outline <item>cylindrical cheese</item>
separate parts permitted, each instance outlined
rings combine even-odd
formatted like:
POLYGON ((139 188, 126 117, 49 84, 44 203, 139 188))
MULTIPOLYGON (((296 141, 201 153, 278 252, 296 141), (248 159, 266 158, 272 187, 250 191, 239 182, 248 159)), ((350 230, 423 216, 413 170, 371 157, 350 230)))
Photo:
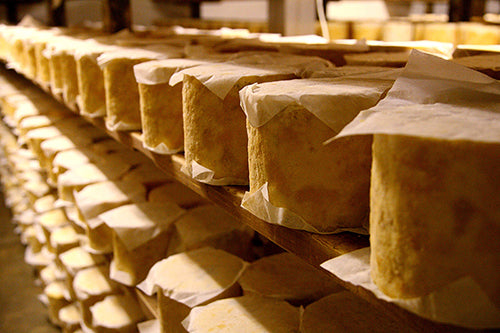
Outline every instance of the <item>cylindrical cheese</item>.
POLYGON ((500 145, 496 143, 474 142, 463 140, 456 141, 409 136, 375 134, 374 139, 371 190, 370 236, 371 244, 371 274, 374 281, 383 292, 394 298, 410 298, 425 295, 463 277, 472 277, 498 306, 500 302, 500 270, 500 247, 496 237, 500 232, 500 200, 497 194, 500 184, 498 173, 500 169, 500 145))

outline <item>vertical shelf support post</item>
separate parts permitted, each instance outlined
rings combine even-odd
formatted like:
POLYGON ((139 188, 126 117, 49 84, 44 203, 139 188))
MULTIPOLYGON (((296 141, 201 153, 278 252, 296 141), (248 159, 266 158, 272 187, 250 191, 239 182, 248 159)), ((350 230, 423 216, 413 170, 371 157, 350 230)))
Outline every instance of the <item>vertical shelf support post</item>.
POLYGON ((130 0, 103 0, 103 11, 104 31, 112 33, 119 31, 123 29, 131 29, 131 17, 130 0))

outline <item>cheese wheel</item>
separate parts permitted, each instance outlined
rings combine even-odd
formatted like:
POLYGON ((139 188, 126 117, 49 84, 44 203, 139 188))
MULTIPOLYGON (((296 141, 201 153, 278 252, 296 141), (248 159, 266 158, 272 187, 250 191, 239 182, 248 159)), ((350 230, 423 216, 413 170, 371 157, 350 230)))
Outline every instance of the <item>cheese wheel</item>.
POLYGON ((495 238, 500 231, 500 211, 495 207, 500 207, 499 197, 495 194, 500 186, 500 178, 495 176, 500 168, 500 147, 499 143, 475 142, 464 140, 451 140, 409 136, 376 134, 374 138, 371 196, 370 231, 371 251, 371 275, 374 281, 383 292, 394 298, 409 298, 422 296, 464 277, 470 277, 479 285, 495 304, 500 305, 500 272, 496 268, 500 266, 500 249, 495 238))

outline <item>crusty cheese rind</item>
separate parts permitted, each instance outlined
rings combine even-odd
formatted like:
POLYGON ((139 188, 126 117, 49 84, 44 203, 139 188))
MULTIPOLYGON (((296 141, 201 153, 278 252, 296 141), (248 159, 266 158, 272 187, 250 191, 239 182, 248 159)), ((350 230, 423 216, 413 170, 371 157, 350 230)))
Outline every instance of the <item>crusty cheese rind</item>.
POLYGON ((336 133, 304 108, 296 105, 291 105, 275 116, 273 120, 258 128, 248 125, 248 136, 250 179, 250 193, 255 192, 267 182, 269 186, 269 197, 272 204, 277 207, 285 207, 297 214, 318 230, 325 232, 332 232, 339 228, 360 227, 368 215, 369 207, 368 197, 371 160, 370 152, 371 146, 371 138, 367 136, 340 141, 335 145, 322 145, 325 141, 336 133))
POLYGON ((370 230, 371 238, 371 276, 378 287, 389 296, 396 298, 410 298, 425 295, 462 277, 469 276, 477 282, 496 304, 500 304, 499 272, 497 268, 500 264, 500 248, 495 238, 500 232, 500 211, 495 207, 500 207, 500 201, 496 194, 500 185, 500 178, 496 176, 500 167, 500 145, 496 143, 475 142, 464 140, 448 140, 396 135, 375 134, 374 138, 371 195, 370 230))

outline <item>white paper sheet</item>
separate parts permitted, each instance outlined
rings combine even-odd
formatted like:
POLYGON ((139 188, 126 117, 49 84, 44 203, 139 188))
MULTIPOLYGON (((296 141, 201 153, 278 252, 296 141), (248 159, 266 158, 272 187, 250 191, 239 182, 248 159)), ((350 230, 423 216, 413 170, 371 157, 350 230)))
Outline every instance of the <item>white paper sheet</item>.
POLYGON ((154 320, 150 320, 143 322, 142 322, 137 325, 139 332, 140 333, 161 333, 161 325, 159 319, 152 319, 154 320))
POLYGON ((175 204, 170 202, 159 203, 155 202, 144 202, 146 203, 131 204, 122 206, 103 213, 97 216, 102 220, 112 229, 123 243, 127 250, 131 251, 136 248, 157 236, 171 227, 172 223, 185 213, 186 211, 175 204))
POLYGON ((411 312, 428 319, 439 322, 457 325, 477 329, 500 328, 500 312, 481 289, 470 277, 465 277, 450 284, 423 297, 408 299, 393 299, 381 292, 373 282, 370 275, 370 248, 364 248, 326 261, 320 266, 342 280, 371 291, 378 299, 393 303, 411 312))
POLYGON ((283 74, 292 74, 300 77, 303 72, 309 72, 333 66, 328 61, 315 57, 309 57, 289 55, 261 52, 263 53, 247 53, 243 55, 236 56, 229 62, 198 66, 180 71, 172 75, 169 82, 173 86, 183 80, 184 75, 189 75, 194 77, 201 82, 213 93, 223 100, 233 87, 241 78, 251 76, 263 77, 265 76, 283 74))
MULTIPOLYGON (((228 257, 224 251, 207 247, 185 253, 174 255, 154 265, 151 269, 146 279, 136 286, 141 290, 150 296, 155 294, 160 291, 166 296, 189 307, 193 307, 201 304, 219 295, 236 283, 248 264, 242 260, 238 265, 235 257, 231 255, 228 257), (197 265, 197 259, 202 258, 203 254, 207 259, 210 254, 215 258, 222 260, 228 265, 227 270, 232 279, 231 281, 226 281, 221 285, 222 282, 217 280, 210 280, 210 273, 200 273, 201 268, 197 269, 193 268, 197 265), (185 274, 189 273, 198 275, 198 282, 194 283, 195 276, 186 276, 188 286, 191 279, 192 288, 181 285, 173 285, 170 279, 162 274, 169 273, 162 267, 163 262, 167 262, 172 267, 176 267, 173 263, 178 262, 179 270, 185 274), (192 259, 192 263, 188 265, 189 259, 192 259), (163 284, 166 283, 172 284, 167 286, 163 284), (199 287, 200 285, 204 286, 204 289, 199 287), (200 282, 204 280, 204 284, 200 282)), ((223 268, 213 268, 221 276, 223 268)), ((179 274, 179 272, 171 272, 171 274, 179 274)))
POLYGON ((208 64, 208 61, 189 59, 167 59, 163 60, 155 60, 135 65, 134 70, 135 78, 138 83, 149 85, 154 85, 164 83, 168 83, 173 74, 181 70, 201 65, 208 64))
MULTIPOLYGON (((266 182, 263 186, 253 193, 245 192, 244 196, 242 200, 241 207, 247 210, 259 218, 265 221, 271 221, 271 223, 281 225, 293 229, 303 230, 314 233, 325 234, 308 223, 298 215, 294 213, 289 209, 275 206, 270 202, 268 188, 268 183, 266 182)), ((368 227, 364 228, 338 228, 335 233, 349 231, 361 234, 368 234, 368 227)))
POLYGON ((193 160, 190 164, 185 164, 181 167, 181 171, 195 180, 202 183, 219 186, 230 185, 248 185, 248 180, 246 179, 244 180, 231 177, 218 178, 214 178, 215 172, 203 166, 197 162, 193 160))
POLYGON ((483 74, 446 60, 414 50, 411 54, 407 66, 388 93, 385 99, 373 108, 362 112, 347 126, 336 137, 367 134, 398 134, 421 137, 455 140, 469 140, 479 142, 500 142, 500 82, 483 74))

